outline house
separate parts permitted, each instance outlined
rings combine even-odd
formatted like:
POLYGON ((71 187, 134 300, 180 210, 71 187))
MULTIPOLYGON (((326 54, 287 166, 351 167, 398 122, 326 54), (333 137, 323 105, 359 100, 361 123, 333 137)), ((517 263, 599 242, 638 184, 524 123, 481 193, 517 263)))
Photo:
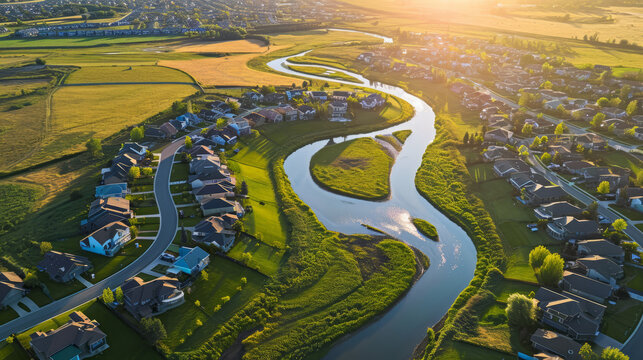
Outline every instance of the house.
POLYGON ((534 348, 540 351, 543 351, 561 356, 566 360, 583 360, 579 353, 582 345, 568 337, 555 332, 543 329, 537 329, 531 337, 530 340, 534 348))
POLYGON ((177 307, 185 302, 184 293, 179 288, 180 284, 178 279, 163 276, 152 280, 145 282, 139 277, 134 277, 126 281, 121 287, 124 297, 124 308, 138 320, 154 315, 157 315, 176 307, 177 307))
POLYGON ((68 315, 70 319, 67 323, 56 329, 52 329, 46 332, 36 331, 30 335, 30 344, 31 348, 39 360, 76 360, 88 358, 101 353, 110 347, 107 343, 107 335, 99 328, 100 324, 96 320, 91 320, 83 313, 79 311, 75 311, 68 315))
POLYGON ((496 115, 500 113, 500 108, 496 106, 491 106, 485 108, 480 111, 480 118, 483 120, 489 120, 489 119, 492 115, 496 115))
POLYGON ((178 132, 177 128, 175 128, 173 124, 169 122, 165 122, 158 128, 165 133, 167 138, 173 138, 178 132))
POLYGON ((131 240, 130 227, 120 221, 109 224, 95 231, 85 238, 80 241, 80 247, 83 250, 101 255, 112 257, 126 244, 131 240))
POLYGON ((254 127, 263 125, 266 121, 266 117, 256 112, 252 112, 244 117, 253 128, 254 125, 254 127))
POLYGON ((192 240, 198 242, 215 246, 226 252, 231 248, 234 243, 236 232, 231 229, 229 223, 222 217, 210 217, 196 224, 192 233, 192 240))
POLYGON ((525 195, 527 202, 531 205, 539 205, 547 203, 555 202, 567 197, 567 193, 558 185, 546 185, 536 184, 536 185, 525 188, 525 195))
POLYGON ((10 305, 14 304, 21 300, 28 292, 24 287, 23 279, 14 272, 0 272, 0 309, 3 309, 10 305))
POLYGON ((573 119, 581 120, 589 122, 598 112, 596 109, 586 107, 582 107, 584 108, 576 109, 571 111, 571 115, 573 119))
POLYGON ((547 233, 556 240, 587 239, 594 237, 600 233, 598 223, 592 220, 579 220, 571 216, 563 216, 565 217, 556 218, 551 222, 547 224, 547 233))
POLYGON ((229 187, 224 186, 219 183, 215 183, 211 184, 207 184, 192 191, 195 196, 196 200, 200 203, 208 199, 217 198, 225 199, 234 197, 234 189, 229 187))
POLYGON ((118 183, 127 182, 129 174, 128 173, 130 168, 137 165, 139 161, 134 158, 128 153, 119 155, 112 160, 112 164, 109 168, 105 168, 101 170, 103 184, 111 184, 118 183))
POLYGON ((248 135, 250 134, 252 129, 250 124, 248 120, 244 118, 240 117, 236 117, 234 118, 229 120, 228 125, 225 127, 228 127, 234 130, 237 136, 241 136, 248 135))
POLYGON ((198 145, 194 146, 190 149, 184 149, 184 151, 188 153, 193 159, 197 158, 201 156, 214 156, 214 151, 213 151, 209 148, 203 145, 198 145))
POLYGON ((243 210, 238 202, 234 201, 231 201, 219 198, 212 198, 210 199, 204 199, 204 201, 200 203, 201 208, 204 216, 212 216, 210 215, 218 216, 228 213, 238 214, 236 216, 243 216, 243 210))
POLYGON ((144 137, 146 138, 159 139, 163 139, 168 137, 168 136, 160 127, 156 126, 146 125, 144 129, 144 137))
POLYGON ((584 179, 585 183, 592 186, 596 186, 605 180, 610 184, 610 188, 613 193, 617 189, 625 186, 629 184, 629 179, 631 170, 617 167, 593 167, 591 168, 585 168, 581 170, 580 174, 584 179))
POLYGON ((564 162, 562 166, 565 171, 571 174, 577 175, 581 175, 583 169, 587 168, 594 167, 594 164, 588 161, 577 160, 575 161, 568 161, 564 162))
POLYGON ((312 120, 314 119, 316 114, 316 110, 312 107, 308 105, 302 105, 298 107, 299 112, 301 116, 300 117, 301 120, 312 120))
POLYGON ((493 169, 496 174, 501 177, 507 177, 514 173, 522 172, 526 172, 530 171, 530 166, 523 161, 518 159, 497 159, 494 163, 493 169))
POLYGON ((637 198, 643 196, 643 187, 632 187, 626 186, 628 187, 623 187, 616 190, 616 195, 617 199, 625 199, 625 202, 629 204, 633 198, 637 198))
POLYGON ((97 186, 95 189, 95 197, 101 199, 106 199, 112 197, 124 198, 129 192, 127 188, 127 183, 123 182, 124 183, 117 183, 97 186))
POLYGON ((245 92, 242 96, 242 98, 248 101, 252 104, 263 101, 263 95, 255 91, 247 91, 249 92, 245 92))
POLYGON ((117 197, 110 197, 105 199, 96 199, 91 203, 87 219, 81 221, 81 231, 84 233, 90 233, 107 225, 116 221, 121 221, 129 225, 129 219, 133 217, 133 213, 130 209, 130 204, 129 200, 117 197))
POLYGON ((222 169, 218 169, 217 171, 210 172, 201 174, 191 175, 188 178, 188 182, 192 189, 198 189, 206 185, 211 184, 223 183, 227 182, 232 183, 232 187, 234 187, 235 178, 231 176, 228 172, 222 169))
POLYGON ((580 258, 576 260, 576 265, 583 270, 586 276, 592 279, 610 284, 614 289, 616 286, 616 281, 622 279, 624 276, 624 272, 622 266, 607 258, 597 255, 592 255, 594 256, 580 258))
POLYGON ((92 265, 88 258, 72 254, 54 251, 50 251, 44 254, 44 258, 37 265, 38 270, 47 272, 50 277, 53 281, 66 283, 73 280, 74 278, 91 269, 92 265))
POLYGON ((373 93, 375 94, 371 94, 364 98, 360 100, 360 105, 361 105, 363 109, 373 109, 381 106, 385 104, 386 100, 379 94, 373 93))
POLYGON ((575 143, 582 146, 586 149, 591 149, 597 151, 601 151, 606 149, 607 143, 602 137, 596 134, 590 133, 585 134, 577 135, 575 139, 575 143))
POLYGON ((604 283, 579 274, 568 271, 564 271, 560 285, 562 289, 569 292, 596 302, 603 303, 612 293, 612 287, 608 284, 604 283))
POLYGON ((508 144, 512 143, 513 137, 513 132, 502 128, 498 128, 486 132, 484 136, 484 141, 492 143, 499 143, 508 144))
POLYGON ((601 111, 608 119, 613 118, 622 119, 626 117, 627 115, 626 111, 616 107, 605 107, 601 108, 601 111))
POLYGON ((219 156, 214 155, 199 155, 195 158, 193 158, 189 165, 189 172, 193 174, 207 174, 214 173, 221 170, 221 164, 219 156))
POLYGON ((531 187, 537 185, 548 186, 552 183, 540 174, 529 172, 524 172, 512 173, 509 178, 509 181, 512 186, 518 190, 521 190, 522 188, 531 187))
POLYGON ((208 266, 210 262, 209 253, 197 246, 193 248, 183 247, 179 248, 179 256, 173 265, 173 271, 179 271, 189 275, 195 275, 201 272, 204 268, 208 266))
POLYGON ((285 105, 275 108, 274 110, 282 115, 284 121, 294 121, 298 119, 298 110, 289 105, 285 105))
POLYGON ((340 119, 344 118, 348 109, 348 105, 346 101, 334 101, 329 104, 328 108, 331 116, 331 119, 340 119))
POLYGON ((601 128, 604 130, 608 130, 612 131, 615 135, 622 136, 624 135, 626 130, 627 130, 631 127, 623 120, 615 118, 610 119, 606 120, 601 123, 601 128))
POLYGON ((314 101, 324 102, 328 100, 328 95, 326 92, 320 91, 309 91, 307 94, 310 99, 314 101))
POLYGON ((264 95, 263 99, 263 103, 268 104, 278 104, 284 101, 285 100, 285 96, 284 94, 276 93, 272 93, 264 95))
POLYGON ((263 109, 257 112, 257 113, 264 117, 266 120, 266 122, 273 123, 278 123, 283 121, 283 115, 280 113, 272 109, 263 109))
POLYGON ((568 216, 572 216, 574 217, 582 215, 583 210, 578 207, 571 204, 566 201, 559 201, 542 205, 533 210, 537 218, 550 220, 553 219, 568 216))
POLYGON ((336 101, 345 101, 354 94, 348 91, 333 91, 332 95, 332 99, 336 101))
POLYGON ((148 148, 139 144, 135 142, 127 142, 123 144, 118 153, 118 155, 122 155, 127 154, 139 161, 145 158, 146 153, 148 148))
POLYGON ((509 159, 518 157, 518 153, 508 150, 505 146, 490 145, 484 152, 482 156, 484 161, 489 162, 494 161, 498 159, 509 159))
POLYGON ((547 152, 552 156, 552 159, 557 153, 561 161, 581 160, 583 158, 583 154, 572 152, 568 146, 562 145, 550 145, 547 152))
POLYGON ((534 297, 537 306, 541 311, 540 322, 546 325, 562 331, 575 340, 593 340, 598 333, 603 316, 606 309, 605 306, 568 292, 559 293, 546 288, 540 287, 534 297))
POLYGON ((577 248, 578 256, 583 257, 597 255, 607 258, 621 265, 624 262, 625 252, 620 246, 616 245, 611 242, 604 239, 592 239, 590 240, 585 240, 577 242, 577 248))
POLYGON ((300 98, 303 96, 304 92, 304 90, 300 89, 293 89, 285 91, 285 94, 288 100, 290 101, 296 98, 300 98))

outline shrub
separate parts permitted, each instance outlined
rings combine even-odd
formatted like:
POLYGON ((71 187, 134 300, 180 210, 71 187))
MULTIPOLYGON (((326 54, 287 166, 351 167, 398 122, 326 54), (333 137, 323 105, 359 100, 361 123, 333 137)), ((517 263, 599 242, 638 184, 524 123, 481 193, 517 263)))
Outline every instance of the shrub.
POLYGON ((507 301, 506 314, 509 324, 518 327, 530 327, 535 322, 535 305, 532 299, 520 293, 514 293, 509 296, 507 301))

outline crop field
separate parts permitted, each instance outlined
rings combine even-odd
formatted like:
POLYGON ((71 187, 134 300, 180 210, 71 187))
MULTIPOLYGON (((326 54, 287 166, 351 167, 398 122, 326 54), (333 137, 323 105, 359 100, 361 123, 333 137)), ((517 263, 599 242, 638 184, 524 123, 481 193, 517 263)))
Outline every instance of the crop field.
POLYGON ((32 210, 36 206, 36 202, 44 195, 44 188, 35 185, 12 183, 0 183, 0 190, 0 213, 3 217, 0 221, 0 233, 4 232, 22 220, 26 214, 32 210))
POLYGON ((121 37, 93 37, 85 38, 81 37, 75 38, 52 38, 34 39, 18 38, 4 39, 0 40, 0 48, 49 48, 72 47, 80 47, 101 46, 115 44, 121 44, 141 42, 147 42, 184 39, 184 37, 177 35, 175 36, 143 36, 121 37))
POLYGON ((174 48, 174 51, 179 52, 206 53, 261 53, 269 50, 269 46, 266 45, 261 41, 254 39, 246 39, 242 40, 238 40, 218 42, 201 42, 193 44, 187 43, 174 48))
POLYGON ((151 83, 158 82, 178 82, 193 83, 193 80, 183 72, 164 67, 156 66, 85 66, 69 75, 64 84, 97 83, 141 82, 147 82, 151 83))
POLYGON ((316 181, 326 188, 339 193, 354 197, 366 199, 379 199, 387 197, 390 191, 389 174, 393 160, 383 149, 381 145, 371 138, 361 138, 328 146, 323 148, 311 158, 311 174, 316 181))
POLYGON ((26 92, 34 91, 33 90, 47 86, 50 80, 49 78, 38 78, 34 79, 5 80, 0 80, 0 98, 7 98, 17 96, 19 96, 23 90, 26 92))

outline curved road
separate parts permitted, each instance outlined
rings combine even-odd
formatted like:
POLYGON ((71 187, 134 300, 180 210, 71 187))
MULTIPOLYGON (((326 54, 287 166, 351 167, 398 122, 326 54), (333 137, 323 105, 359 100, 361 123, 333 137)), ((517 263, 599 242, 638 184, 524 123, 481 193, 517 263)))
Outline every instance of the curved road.
POLYGON ((46 305, 35 311, 0 326, 0 340, 12 334, 18 334, 48 319, 70 310, 91 300, 101 295, 104 288, 116 288, 128 279, 136 275, 157 258, 167 249, 173 240, 178 226, 178 216, 169 187, 171 171, 175 153, 184 143, 183 137, 168 146, 162 151, 154 182, 154 191, 160 214, 160 229, 155 239, 148 249, 138 258, 126 267, 118 272, 90 287, 46 305))

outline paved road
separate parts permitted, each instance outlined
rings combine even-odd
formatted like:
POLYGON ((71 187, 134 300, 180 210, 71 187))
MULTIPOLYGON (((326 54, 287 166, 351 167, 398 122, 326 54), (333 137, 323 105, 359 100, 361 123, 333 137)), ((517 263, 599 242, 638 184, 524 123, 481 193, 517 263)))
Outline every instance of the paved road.
POLYGON ((129 278, 136 275, 159 257, 170 245, 175 235, 178 224, 178 216, 170 193, 169 182, 174 154, 183 144, 184 140, 180 139, 166 147, 162 152, 154 183, 154 190, 161 216, 160 229, 156 238, 149 248, 136 260, 119 272, 99 282, 91 287, 78 292, 67 297, 53 302, 35 311, 0 326, 0 340, 12 334, 20 333, 48 319, 70 310, 101 295, 104 288, 116 288, 129 278))

